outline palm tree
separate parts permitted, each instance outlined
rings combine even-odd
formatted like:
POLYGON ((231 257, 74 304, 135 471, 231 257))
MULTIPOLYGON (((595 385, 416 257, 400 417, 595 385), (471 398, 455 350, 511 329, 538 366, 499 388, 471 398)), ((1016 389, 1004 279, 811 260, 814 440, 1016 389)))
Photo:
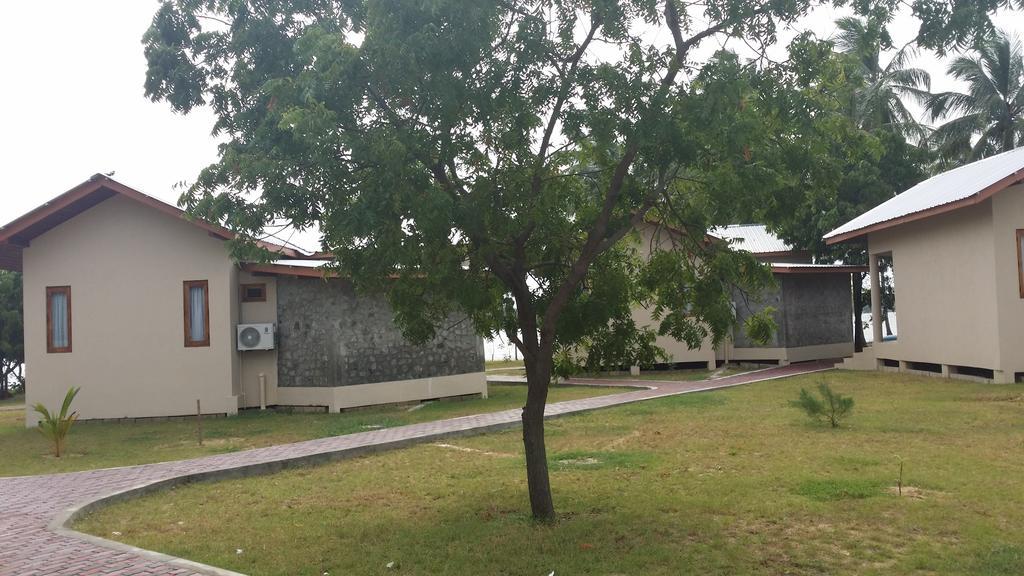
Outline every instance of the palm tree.
MULTIPOLYGON (((847 116, 861 129, 870 132, 889 131, 902 141, 911 139, 921 142, 927 137, 927 131, 904 105, 904 98, 909 96, 921 101, 930 90, 930 75, 922 69, 907 67, 908 61, 916 54, 909 44, 900 48, 885 66, 881 65, 881 53, 894 47, 885 25, 888 19, 875 13, 865 18, 845 17, 835 21, 839 31, 836 38, 836 46, 849 60, 852 70, 851 78, 853 89, 847 116)), ((857 273, 854 277, 854 326, 860 326, 864 295, 862 288, 865 274, 857 273)), ((863 330, 857 329, 854 333, 854 349, 859 352, 865 347, 863 330)), ((866 260, 866 252, 858 249, 848 254, 846 258, 866 260)), ((871 203, 866 208, 874 207, 871 203)), ((887 313, 882 317, 888 319, 887 313)))
POLYGON ((909 96, 919 99, 926 97, 930 88, 930 76, 924 69, 907 67, 908 61, 916 55, 914 49, 908 45, 900 48, 885 67, 881 65, 881 51, 892 47, 892 41, 885 27, 885 20, 879 16, 873 15, 866 18, 844 17, 836 21, 839 32, 835 41, 841 52, 850 56, 862 85, 855 91, 851 111, 852 118, 865 130, 892 129, 903 135, 923 139, 927 133, 904 104, 903 99, 909 96))
POLYGON ((998 30, 976 48, 976 56, 962 55, 953 60, 948 69, 949 75, 967 84, 967 92, 947 92, 936 94, 927 99, 925 107, 933 120, 956 116, 936 129, 932 136, 941 158, 948 164, 959 164, 1013 149, 1024 143, 1024 59, 1020 40, 998 30))

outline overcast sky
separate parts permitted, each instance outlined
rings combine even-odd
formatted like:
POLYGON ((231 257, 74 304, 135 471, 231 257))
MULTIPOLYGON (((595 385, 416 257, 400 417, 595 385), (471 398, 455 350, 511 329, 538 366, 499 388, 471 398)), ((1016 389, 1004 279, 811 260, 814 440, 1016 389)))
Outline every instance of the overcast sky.
MULTIPOLYGON (((0 225, 7 222, 98 173, 116 171, 115 178, 148 194, 174 203, 179 195, 173 184, 192 180, 200 169, 216 159, 216 143, 209 133, 214 119, 207 110, 198 110, 185 117, 172 112, 166 104, 148 102, 143 93, 145 67, 141 39, 159 2, 155 0, 107 0, 103 1, 51 0, 44 2, 4 2, 0 12, 0 53, 3 59, 5 79, 0 95, 5 124, 0 145, 0 166, 8 183, 0 193, 0 225)), ((933 89, 948 89, 951 83, 942 77, 945 66, 932 58, 922 58, 920 64, 933 74, 933 89)), ((834 12, 819 11, 809 20, 820 37, 834 33, 834 12)), ((912 18, 900 18, 892 30, 897 42, 905 42, 917 31, 912 18)), ((1019 34, 1024 28, 1024 18, 1017 13, 998 19, 1001 26, 1011 25, 1019 34)))

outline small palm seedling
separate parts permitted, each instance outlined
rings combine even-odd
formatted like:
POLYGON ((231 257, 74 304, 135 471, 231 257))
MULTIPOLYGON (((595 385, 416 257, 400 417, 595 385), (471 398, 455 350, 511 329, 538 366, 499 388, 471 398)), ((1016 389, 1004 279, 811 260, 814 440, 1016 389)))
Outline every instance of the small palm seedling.
POLYGON ((40 414, 41 418, 38 426, 41 433, 53 442, 54 454, 57 458, 61 458, 66 438, 73 424, 78 419, 78 411, 69 413, 71 404, 79 391, 79 387, 73 387, 68 390, 59 413, 53 414, 41 403, 36 403, 33 407, 34 411, 40 414))
POLYGON ((845 397, 831 390, 827 383, 819 382, 818 387, 820 399, 809 392, 805 389, 801 389, 799 399, 790 403, 795 407, 801 408, 810 418, 828 421, 833 428, 839 427, 841 419, 850 413, 854 405, 852 397, 845 397))

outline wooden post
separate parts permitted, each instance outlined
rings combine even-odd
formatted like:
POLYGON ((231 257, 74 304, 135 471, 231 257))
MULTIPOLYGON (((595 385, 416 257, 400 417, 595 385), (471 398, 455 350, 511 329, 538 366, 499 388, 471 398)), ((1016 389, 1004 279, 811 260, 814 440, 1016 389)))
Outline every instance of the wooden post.
POLYGON ((203 434, 202 425, 201 408, 200 399, 196 399, 197 413, 197 427, 198 443, 201 447, 203 444, 203 434))
POLYGON ((259 373, 258 377, 260 409, 265 411, 266 407, 266 377, 264 373, 259 373))
POLYGON ((903 476, 903 471, 904 465, 902 459, 900 459, 899 466, 898 492, 900 496, 902 496, 903 476))
POLYGON ((872 324, 873 346, 877 346, 883 340, 882 330, 885 319, 883 315, 880 276, 880 270, 878 264, 878 255, 874 254, 869 254, 869 267, 871 294, 872 324))

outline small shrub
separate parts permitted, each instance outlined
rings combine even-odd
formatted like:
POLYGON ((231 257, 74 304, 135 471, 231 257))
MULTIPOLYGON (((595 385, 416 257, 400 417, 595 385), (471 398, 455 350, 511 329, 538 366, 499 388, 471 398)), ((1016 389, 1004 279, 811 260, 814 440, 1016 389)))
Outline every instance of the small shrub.
POLYGON ((816 397, 805 389, 801 389, 799 399, 791 403, 795 407, 801 408, 810 418, 828 421, 833 428, 839 427, 841 419, 848 415, 852 410, 854 403, 853 399, 832 391, 827 383, 822 382, 817 385, 821 398, 816 397))
POLYGON ((34 411, 42 416, 38 426, 41 433, 53 442, 54 452, 55 457, 60 458, 62 454, 66 438, 73 424, 78 418, 78 411, 69 413, 71 404, 79 391, 79 387, 72 387, 67 392, 59 413, 51 414, 42 403, 36 403, 33 407, 34 411))

